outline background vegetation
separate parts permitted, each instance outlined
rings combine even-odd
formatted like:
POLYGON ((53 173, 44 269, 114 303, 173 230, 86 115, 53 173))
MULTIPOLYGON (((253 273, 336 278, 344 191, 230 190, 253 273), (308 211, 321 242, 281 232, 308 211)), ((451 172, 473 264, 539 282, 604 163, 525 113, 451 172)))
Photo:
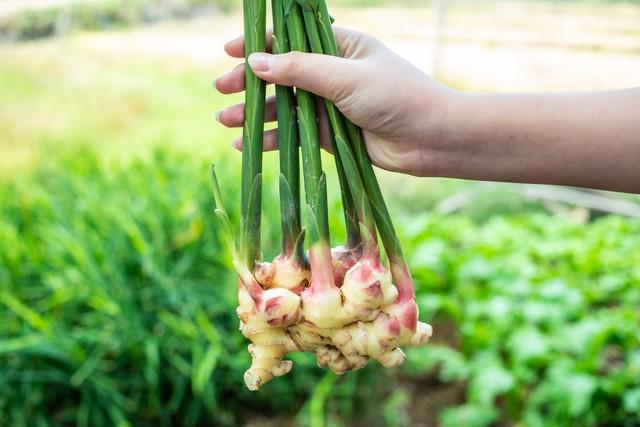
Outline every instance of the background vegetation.
POLYGON ((124 27, 142 23, 147 23, 170 19, 182 19, 217 10, 227 12, 234 8, 234 2, 227 0, 98 0, 79 0, 37 4, 33 7, 19 8, 0 22, 0 36, 5 39, 16 41, 34 39, 57 35, 76 30, 105 30, 124 27))
MULTIPOLYGON (((207 177, 209 161, 216 162, 231 215, 237 219, 239 159, 228 146, 235 133, 216 126, 211 113, 240 98, 225 99, 210 92, 211 76, 229 65, 223 58, 204 62, 166 50, 153 52, 160 33, 180 38, 183 51, 191 41, 188 31, 228 33, 237 30, 238 16, 103 34, 74 33, 62 39, 0 46, 0 389, 0 426, 152 426, 160 425, 433 426, 637 426, 640 417, 640 218, 607 214, 608 204, 595 211, 568 203, 531 198, 522 186, 424 180, 381 174, 415 274, 422 319, 435 325, 434 343, 410 352, 403 368, 389 372, 374 365, 340 377, 316 368, 312 357, 296 354, 292 373, 251 394, 241 382, 250 360, 234 314, 236 281, 225 249, 217 234, 207 177), (139 53, 122 46, 150 39, 139 53)), ((278 246, 278 218, 265 214, 265 258, 272 258, 278 246)), ((275 156, 267 154, 267 212, 276 212, 275 156)), ((335 245, 343 238, 334 189, 332 233, 335 245)), ((598 194, 610 203, 636 203, 638 198, 598 194)), ((356 11, 362 25, 370 25, 377 12, 356 11)), ((452 82, 460 88, 486 86, 488 82, 452 82)), ((221 41, 204 37, 208 56, 221 41)), ((624 49, 639 45, 635 38, 624 49)))
MULTIPOLYGON (((191 18, 199 15, 220 12, 227 13, 238 8, 240 4, 230 0, 60 0, 46 1, 30 0, 33 6, 28 3, 24 7, 9 8, 14 12, 0 17, 0 40, 11 41, 29 40, 63 34, 75 30, 106 30, 165 20, 191 18)), ((335 0, 332 4, 340 6, 355 7, 388 6, 392 5, 412 8, 423 7, 443 0, 335 0)), ((539 3, 582 4, 640 4, 639 0, 520 0, 520 2, 539 3)), ((478 7, 472 0, 445 0, 449 7, 478 7)), ((483 3, 483 8, 490 4, 508 3, 512 0, 491 0, 483 3)), ((2 0, 9 4, 21 0, 2 0)))

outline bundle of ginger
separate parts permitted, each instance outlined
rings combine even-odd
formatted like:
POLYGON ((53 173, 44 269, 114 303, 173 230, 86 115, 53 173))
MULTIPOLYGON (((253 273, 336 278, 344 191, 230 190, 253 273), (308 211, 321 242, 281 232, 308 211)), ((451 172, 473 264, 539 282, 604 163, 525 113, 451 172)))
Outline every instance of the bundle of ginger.
MULTIPOLYGON (((280 174, 279 181, 282 235, 282 253, 271 262, 261 262, 260 235, 262 173, 262 143, 264 124, 265 85, 247 66, 245 120, 243 136, 240 240, 236 249, 230 222, 224 210, 215 172, 211 168, 216 213, 233 254, 234 267, 239 275, 238 314, 241 332, 251 343, 248 347, 253 362, 243 377, 247 387, 255 391, 268 381, 291 371, 292 362, 283 358, 290 352, 302 351, 315 353, 318 365, 339 374, 362 368, 371 358, 388 368, 399 366, 405 357, 401 347, 424 345, 432 334, 431 326, 419 321, 412 278, 365 147, 361 131, 327 99, 324 104, 332 132, 332 143, 347 228, 347 243, 331 250, 328 221, 326 177, 322 169, 315 97, 304 90, 277 86, 276 95, 279 138, 280 174), (306 229, 301 226, 300 152, 303 160, 306 229), (382 241, 385 252, 384 261, 377 238, 382 241)), ((273 24, 273 53, 283 53, 292 50, 338 55, 338 51, 330 23, 331 19, 324 0, 272 0, 273 24)), ((266 0, 244 0, 245 36, 246 55, 265 50, 266 18, 266 0)))

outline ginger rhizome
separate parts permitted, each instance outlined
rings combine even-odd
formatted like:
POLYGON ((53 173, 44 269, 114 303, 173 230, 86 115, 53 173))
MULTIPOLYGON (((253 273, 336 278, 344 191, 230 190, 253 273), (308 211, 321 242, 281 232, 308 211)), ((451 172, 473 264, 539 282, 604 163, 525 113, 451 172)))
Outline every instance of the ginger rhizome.
MULTIPOLYGON (((370 359, 386 367, 396 367, 404 361, 403 347, 424 345, 432 334, 431 326, 419 321, 413 281, 364 144, 360 129, 343 116, 331 101, 327 100, 321 106, 316 104, 315 96, 299 88, 276 86, 280 168, 279 187, 282 237, 281 254, 270 262, 261 261, 260 241, 262 184, 262 149, 264 124, 265 84, 246 67, 246 106, 243 136, 240 234, 237 248, 229 219, 224 209, 215 171, 211 168, 215 210, 224 236, 232 252, 233 263, 239 277, 238 288, 240 331, 252 343, 247 346, 253 360, 244 377, 247 388, 256 390, 275 377, 284 375, 292 369, 292 362, 284 359, 287 354, 298 350, 316 354, 318 365, 339 374, 364 367, 370 359), (326 175, 322 168, 316 108, 324 108, 331 128, 331 138, 347 231, 347 242, 331 249, 328 217, 326 175), (300 172, 303 176, 304 206, 301 210, 300 172), (384 258, 378 240, 384 248, 384 258)), ((272 53, 298 51, 334 55, 338 52, 325 0, 272 0, 273 24, 272 53)), ((245 54, 265 51, 266 17, 266 0, 244 0, 245 54)))

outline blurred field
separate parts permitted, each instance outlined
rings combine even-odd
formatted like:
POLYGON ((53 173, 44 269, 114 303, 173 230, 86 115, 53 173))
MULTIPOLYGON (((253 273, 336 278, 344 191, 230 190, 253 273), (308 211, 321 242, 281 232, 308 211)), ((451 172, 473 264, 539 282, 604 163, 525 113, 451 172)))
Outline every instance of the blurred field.
MULTIPOLYGON (((405 367, 392 373, 373 366, 339 378, 315 368, 312 358, 296 355, 293 375, 277 380, 258 393, 248 393, 241 382, 249 358, 234 315, 235 281, 213 222, 207 176, 208 162, 216 162, 232 217, 237 216, 239 159, 229 144, 238 134, 216 124, 212 113, 241 97, 223 98, 212 91, 211 80, 235 63, 222 55, 222 43, 238 34, 242 17, 236 13, 101 32, 76 31, 59 38, 0 45, 0 381, 0 426, 200 425, 463 426, 636 426, 640 409, 640 220, 591 212, 580 206, 523 197, 524 186, 410 178, 381 173, 395 215, 415 272, 422 319, 436 325, 435 344, 410 353, 405 367)), ((627 4, 511 2, 468 2, 451 2, 438 77, 460 90, 583 90, 638 86, 640 77, 640 6, 627 4)), ((434 15, 427 6, 332 9, 338 24, 372 33, 424 70, 431 70, 434 15)), ((265 216, 265 258, 277 252, 278 218, 265 216)), ((266 155, 267 207, 276 210, 274 155, 266 155)), ((336 190, 332 192, 334 244, 343 236, 336 190)))
MULTIPOLYGON (((3 97, 0 101, 1 144, 12 147, 0 162, 3 171, 16 166, 30 156, 32 149, 44 140, 71 140, 80 138, 79 133, 88 132, 95 138, 107 138, 117 144, 132 127, 137 132, 152 124, 158 135, 131 136, 140 142, 159 138, 159 123, 169 126, 180 123, 193 123, 198 130, 207 122, 209 135, 227 135, 224 130, 206 121, 204 117, 229 102, 209 91, 209 81, 235 63, 223 56, 221 44, 240 33, 241 15, 233 14, 116 31, 73 33, 67 37, 23 44, 0 44, 3 97), (153 96, 171 96, 172 103, 153 102, 153 96), (180 79, 186 80, 192 90, 185 93, 180 86, 180 79), (56 108, 62 94, 67 94, 64 108, 56 108), (160 115, 177 115, 175 120, 158 120, 160 115), (95 131, 78 126, 79 121, 88 128, 98 126, 95 131)), ((447 15, 439 77, 456 88, 467 90, 501 91, 590 90, 637 86, 640 65, 640 32, 635 25, 640 19, 640 6, 499 1, 480 6, 472 2, 454 2, 447 15)), ((399 53, 422 69, 430 71, 433 64, 434 17, 430 7, 334 9, 338 24, 374 34, 399 53)), ((175 139, 163 132, 166 140, 175 139)))

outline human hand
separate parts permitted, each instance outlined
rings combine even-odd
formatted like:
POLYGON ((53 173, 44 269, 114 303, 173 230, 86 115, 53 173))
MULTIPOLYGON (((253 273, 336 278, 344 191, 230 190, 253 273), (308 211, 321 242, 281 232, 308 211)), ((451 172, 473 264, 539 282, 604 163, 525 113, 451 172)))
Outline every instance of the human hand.
MULTIPOLYGON (((429 147, 437 147, 442 134, 442 118, 452 91, 433 80, 371 36, 346 29, 334 28, 341 57, 295 52, 279 55, 257 53, 250 56, 248 61, 255 74, 269 83, 298 87, 332 101, 345 116, 362 128, 369 156, 374 164, 384 169, 416 175, 426 175, 437 160, 437 151, 429 147)), ((243 92, 245 85, 245 64, 240 64, 216 81, 216 88, 223 94, 243 92)), ((242 127, 244 116, 244 103, 228 108, 218 113, 217 119, 227 127, 242 127)), ((244 58, 244 39, 240 37, 225 44, 225 51, 234 58, 244 58)), ((329 133, 323 108, 319 108, 321 136, 325 148, 330 148, 329 133)), ((265 121, 270 122, 276 120, 275 96, 266 100, 265 121)), ((264 142, 265 150, 277 149, 277 131, 266 131, 264 142)), ((234 145, 241 150, 241 140, 236 140, 234 145)))

